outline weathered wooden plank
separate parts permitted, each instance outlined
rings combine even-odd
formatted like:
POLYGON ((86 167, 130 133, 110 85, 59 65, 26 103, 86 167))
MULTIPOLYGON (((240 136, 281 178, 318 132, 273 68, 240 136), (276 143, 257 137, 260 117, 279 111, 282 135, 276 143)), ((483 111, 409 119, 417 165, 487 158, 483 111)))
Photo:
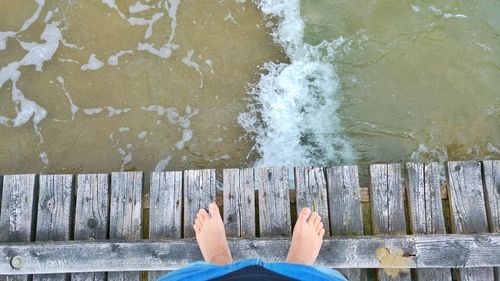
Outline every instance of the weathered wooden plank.
MULTIPOLYGON (((29 242, 34 235, 34 230, 33 225, 35 208, 34 203, 36 176, 32 174, 27 175, 9 175, 3 177, 0 219, 0 242, 29 242)), ((19 275, 15 276, 7 276, 6 280, 28 280, 28 276, 24 275, 19 275)), ((10 272, 16 274, 17 269, 13 268, 10 272)), ((9 267, 11 260, 9 258, 9 267)))
POLYGON ((313 211, 319 212, 318 213, 322 219, 325 230, 325 236, 330 236, 330 222, 328 210, 327 182, 326 180, 324 168, 316 167, 297 167, 294 169, 295 177, 296 199, 296 210, 298 214, 303 207, 308 207, 313 211))
MULTIPOLYGON (((112 173, 111 180, 110 224, 109 235, 109 239, 123 239, 125 240, 140 239, 142 235, 142 199, 143 177, 142 172, 121 172, 119 173, 112 173)), ((139 272, 108 272, 108 280, 139 280, 140 276, 139 272)))
MULTIPOLYGON (((439 177, 439 168, 438 163, 433 162, 425 164, 406 163, 407 173, 407 192, 410 220, 410 227, 413 234, 446 234, 444 221, 440 190, 439 177)), ((451 272, 449 269, 417 269, 417 277, 419 281, 447 280, 452 281, 451 272)))
MULTIPOLYGON (((0 244, 0 275, 17 273, 21 274, 75 272, 114 271, 173 270, 202 259, 197 243, 194 239, 174 240, 102 241, 64 241, 25 243, 8 243, 0 244), (15 272, 9 262, 16 255, 22 260, 22 266, 15 272), (84 252, 86 259, 81 259, 84 252)), ((459 268, 500 266, 500 233, 463 235, 457 234, 453 235, 381 236, 368 236, 333 238, 325 238, 322 248, 316 264, 339 268, 459 268)), ((251 258, 261 258, 269 262, 280 261, 287 251, 291 238, 261 238, 259 239, 227 239, 235 260, 251 258)))
MULTIPOLYGON (((70 234, 72 214, 72 206, 74 190, 73 185, 73 175, 40 175, 39 183, 39 194, 36 233, 36 241, 62 241, 70 239, 70 234)), ((34 275, 32 279, 38 281, 43 280, 60 280, 64 281, 67 277, 66 274, 49 274, 47 275, 34 275)))
MULTIPOLYGON (((481 175, 481 163, 473 161, 459 162, 451 161, 447 163, 448 191, 450 204, 452 231, 455 233, 469 234, 476 233, 488 232, 488 227, 481 175)), ((460 280, 494 280, 493 268, 472 268, 470 269, 460 269, 460 280)))
MULTIPOLYGON (((372 217, 372 227, 374 234, 381 234, 402 235, 406 234, 405 212, 403 198, 403 181, 401 168, 401 164, 375 164, 370 166, 371 197, 372 201, 371 207, 372 217)), ((393 270, 385 269, 377 271, 379 280, 411 280, 410 273, 408 270, 400 269, 393 270)))
MULTIPOLYGON (((329 202, 331 233, 336 236, 356 236, 363 235, 363 222, 360 198, 360 191, 358 173, 358 166, 337 166, 326 169, 328 188, 328 200, 329 202)), ((360 269, 340 269, 341 273, 349 280, 367 280, 366 270, 360 269)))
MULTIPOLYGON (((371 202, 369 192, 369 188, 367 187, 360 187, 361 200, 361 203, 369 203, 371 202)), ((448 199, 447 190, 446 184, 444 184, 440 187, 441 191, 441 197, 444 201, 448 199)), ((217 192, 216 195, 216 203, 220 208, 223 204, 223 196, 222 192, 217 192)), ((289 192, 290 202, 291 204, 295 204, 296 202, 295 190, 290 188, 289 192)), ((144 208, 147 209, 149 208, 149 195, 147 192, 144 197, 145 202, 144 204, 144 208)), ((256 190, 255 192, 255 196, 257 199, 258 195, 258 193, 256 190)), ((404 197, 405 202, 406 201, 406 197, 404 197)))
MULTIPOLYGON (((178 171, 173 172, 154 172, 151 174, 150 189, 150 206, 149 229, 149 238, 152 239, 175 238, 181 238, 182 202, 182 172, 178 171)), ((148 272, 148 280, 158 280, 159 277, 166 273, 163 271, 155 271, 153 272, 148 272)))
MULTIPOLYGON (((485 187, 486 199, 486 207, 490 232, 500 232, 500 160, 491 160, 483 162, 483 174, 485 187)), ((500 281, 500 268, 498 267, 494 269, 495 271, 495 280, 500 281)))
POLYGON ((215 169, 206 169, 204 170, 187 170, 183 173, 184 178, 183 182, 184 188, 184 237, 188 238, 196 236, 195 235, 193 227, 197 212, 202 208, 208 208, 209 203, 215 202, 216 189, 215 180, 215 169))
POLYGON ((259 191, 259 217, 260 237, 274 237, 276 236, 287 237, 291 235, 291 221, 288 180, 288 168, 257 168, 255 171, 255 184, 259 191))
MULTIPOLYGON (((77 177, 76 201, 75 216, 75 221, 74 240, 91 240, 106 239, 109 219, 109 175, 105 174, 82 174, 77 177)), ((74 273, 71 277, 72 281, 96 281, 105 280, 105 272, 92 272, 90 273, 74 273)))
POLYGON ((223 186, 224 206, 223 210, 226 233, 227 237, 237 237, 248 238, 255 237, 256 233, 255 228, 255 192, 254 173, 253 169, 244 169, 240 170, 236 169, 223 169, 223 186))

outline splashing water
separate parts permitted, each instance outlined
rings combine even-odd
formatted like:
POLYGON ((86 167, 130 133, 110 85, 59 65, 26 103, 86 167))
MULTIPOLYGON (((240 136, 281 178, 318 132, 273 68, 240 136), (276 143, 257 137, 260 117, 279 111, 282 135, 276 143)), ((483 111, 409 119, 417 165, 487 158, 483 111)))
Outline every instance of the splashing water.
POLYGON ((282 46, 290 60, 290 64, 269 62, 262 66, 266 74, 262 75, 258 83, 251 87, 252 102, 248 110, 239 116, 239 122, 247 131, 255 135, 256 148, 261 157, 254 165, 261 166, 328 165, 353 161, 354 154, 348 141, 343 137, 337 110, 339 105, 337 93, 338 89, 338 79, 334 67, 330 62, 335 54, 336 48, 343 42, 343 38, 331 41, 324 41, 317 45, 311 45, 304 42, 304 23, 300 15, 300 0, 284 0, 280 1, 262 0, 255 1, 265 16, 276 18, 279 23, 272 34, 275 41, 282 46))

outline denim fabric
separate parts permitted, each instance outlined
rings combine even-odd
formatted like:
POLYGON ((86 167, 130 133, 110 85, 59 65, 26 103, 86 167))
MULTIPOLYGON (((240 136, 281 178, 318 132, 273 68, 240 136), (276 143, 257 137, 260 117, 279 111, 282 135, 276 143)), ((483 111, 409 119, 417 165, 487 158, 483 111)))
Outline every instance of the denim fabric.
POLYGON ((314 280, 321 281, 325 280, 336 281, 344 281, 348 280, 337 271, 327 267, 319 266, 313 266, 285 263, 266 263, 259 259, 248 259, 246 260, 238 261, 231 264, 221 266, 205 262, 196 262, 178 270, 169 273, 161 277, 159 281, 192 280, 208 280, 219 277, 232 272, 251 265, 258 265, 277 273, 294 279, 303 280, 314 280))

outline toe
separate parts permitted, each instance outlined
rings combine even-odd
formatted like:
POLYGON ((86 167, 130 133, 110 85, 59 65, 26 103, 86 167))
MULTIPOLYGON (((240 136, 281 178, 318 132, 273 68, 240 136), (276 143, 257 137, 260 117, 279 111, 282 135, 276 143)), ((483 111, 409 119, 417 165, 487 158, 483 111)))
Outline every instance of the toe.
POLYGON ((210 215, 213 217, 220 218, 220 214, 218 206, 214 203, 210 203, 209 206, 210 215))
POLYGON ((203 225, 201 221, 199 219, 195 219, 195 224, 199 229, 200 230, 201 230, 203 225))
POLYGON ((317 233, 319 233, 322 228, 323 230, 323 226, 324 226, 322 222, 320 222, 317 226, 316 224, 316 228, 315 228, 317 233))
POLYGON ((316 218, 319 216, 317 212, 313 212, 309 217, 307 221, 308 223, 313 224, 316 218))
POLYGON ((311 213, 311 210, 309 208, 305 207, 306 208, 303 208, 300 212, 299 216, 298 221, 301 221, 306 222, 311 213))
POLYGON ((200 230, 196 224, 193 225, 193 226, 195 233, 199 233, 200 231, 200 230))
POLYGON ((204 223, 206 219, 205 218, 201 213, 201 211, 197 213, 197 218, 199 221, 204 223))
POLYGON ((202 208, 198 213, 204 220, 208 220, 209 216, 209 215, 206 209, 202 208))
POLYGON ((325 229, 321 229, 319 233, 319 236, 322 240, 323 238, 325 233, 325 229))
POLYGON ((321 222, 321 217, 318 215, 314 220, 313 225, 316 226, 320 224, 321 222))

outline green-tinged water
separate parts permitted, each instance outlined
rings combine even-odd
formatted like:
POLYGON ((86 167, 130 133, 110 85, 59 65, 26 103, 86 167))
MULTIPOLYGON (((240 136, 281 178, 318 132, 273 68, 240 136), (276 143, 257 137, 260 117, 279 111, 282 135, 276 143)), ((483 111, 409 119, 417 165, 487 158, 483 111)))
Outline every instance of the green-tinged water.
POLYGON ((453 159, 500 158, 500 1, 361 1, 353 0, 325 1, 307 0, 302 2, 302 12, 305 23, 305 41, 311 44, 342 37, 346 40, 337 50, 337 54, 332 62, 336 68, 340 84, 339 91, 342 104, 339 113, 342 119, 342 125, 356 152, 358 162, 389 162, 405 160, 440 160, 453 159))

